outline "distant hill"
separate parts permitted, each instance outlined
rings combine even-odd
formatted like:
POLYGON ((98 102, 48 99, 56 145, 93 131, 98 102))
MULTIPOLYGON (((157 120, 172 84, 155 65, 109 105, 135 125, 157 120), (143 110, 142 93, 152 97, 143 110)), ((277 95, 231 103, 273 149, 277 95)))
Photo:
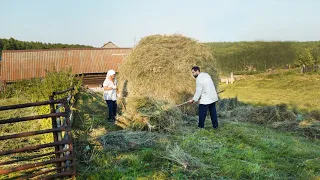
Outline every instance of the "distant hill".
POLYGON ((270 68, 280 68, 288 64, 293 65, 295 60, 306 48, 310 49, 311 53, 318 62, 320 61, 320 41, 304 42, 282 42, 278 41, 270 42, 257 41, 253 42, 218 42, 206 43, 211 49, 214 56, 217 60, 217 64, 221 71, 226 73, 238 71, 247 71, 251 68, 254 68, 258 71, 265 71, 270 68))

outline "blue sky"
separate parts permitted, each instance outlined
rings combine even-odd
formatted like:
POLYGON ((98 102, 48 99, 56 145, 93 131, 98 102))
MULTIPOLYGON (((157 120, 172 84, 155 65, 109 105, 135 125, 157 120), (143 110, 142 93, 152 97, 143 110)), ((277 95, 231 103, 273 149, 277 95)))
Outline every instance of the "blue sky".
POLYGON ((110 40, 121 47, 132 47, 135 39, 139 41, 142 37, 153 34, 168 34, 179 33, 196 39, 202 42, 221 41, 247 41, 262 40, 266 41, 281 40, 307 41, 320 40, 320 0, 196 0, 98 0, 2 0, 0 4, 0 15, 1 19, 0 30, 0 38, 8 38, 13 37, 20 40, 56 43, 83 44, 99 47, 110 40))

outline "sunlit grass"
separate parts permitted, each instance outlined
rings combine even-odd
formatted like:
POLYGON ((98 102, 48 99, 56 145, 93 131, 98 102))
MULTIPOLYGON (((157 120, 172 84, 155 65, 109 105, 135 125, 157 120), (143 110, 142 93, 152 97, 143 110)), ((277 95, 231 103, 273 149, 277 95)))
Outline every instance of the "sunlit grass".
POLYGON ((315 73, 303 74, 298 73, 298 69, 287 71, 282 70, 273 74, 263 73, 265 74, 254 75, 250 76, 243 80, 237 81, 233 84, 227 84, 223 83, 218 86, 226 91, 219 95, 223 98, 233 97, 237 96, 239 100, 247 103, 269 105, 274 105, 283 103, 288 105, 292 108, 295 107, 301 110, 308 111, 313 110, 320 109, 320 74, 315 73))

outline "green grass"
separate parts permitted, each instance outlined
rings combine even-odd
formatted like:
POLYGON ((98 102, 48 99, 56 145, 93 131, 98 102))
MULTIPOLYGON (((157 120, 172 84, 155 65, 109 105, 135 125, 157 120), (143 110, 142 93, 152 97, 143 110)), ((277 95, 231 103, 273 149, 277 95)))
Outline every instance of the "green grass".
POLYGON ((184 131, 168 134, 157 141, 157 145, 150 147, 145 147, 130 151, 108 151, 104 150, 98 138, 111 131, 115 131, 120 130, 114 124, 106 122, 106 114, 107 107, 99 95, 94 97, 85 93, 80 93, 74 122, 75 148, 78 162, 77 167, 78 179, 315 179, 320 178, 320 141, 317 139, 310 139, 302 137, 293 132, 283 132, 265 127, 248 123, 232 122, 225 119, 220 119, 220 130, 214 130, 210 128, 210 121, 206 121, 206 129, 202 130, 197 130, 195 121, 191 121, 181 127, 184 131))
MULTIPOLYGON (((1 125, 0 136, 20 133, 46 129, 51 128, 52 124, 50 119, 40 119, 38 120, 34 120, 22 122, 13 123, 5 124, 1 125)), ((0 141, 0 151, 23 147, 37 144, 41 143, 41 144, 50 142, 54 139, 51 134, 44 134, 40 135, 32 136, 28 137, 18 138, 7 140, 0 141)), ((34 116, 39 114, 39 112, 43 112, 42 107, 27 107, 29 108, 24 108, 11 110, 1 111, 0 120, 3 119, 16 118, 21 117, 34 116)), ((24 99, 20 98, 9 98, 7 99, 0 99, 0 104, 5 106, 6 105, 20 104, 29 102, 24 99)), ((46 107, 49 109, 49 106, 46 107)))
MULTIPOLYGON (((53 93, 51 92, 64 90, 70 87, 70 84, 73 84, 75 88, 74 94, 80 86, 81 81, 76 79, 71 73, 71 69, 68 70, 56 71, 53 66, 53 71, 47 72, 45 78, 19 81, 7 86, 6 91, 0 92, 0 106, 45 101, 49 99, 49 95, 53 93)), ((40 119, 15 123, 4 124, 0 126, 0 136, 40 130, 49 129, 53 128, 51 118, 46 119, 40 119)), ((45 134, 37 135, 0 141, 0 151, 12 150, 18 148, 27 147, 35 145, 44 144, 53 142, 53 137, 52 133, 47 133, 45 134)), ((49 104, 44 106, 40 106, 18 109, 2 111, 0 113, 0 120, 11 118, 25 117, 30 116, 41 115, 50 113, 50 108, 49 104)), ((0 162, 20 159, 25 157, 54 151, 54 147, 50 147, 34 151, 31 151, 23 153, 16 153, 4 156, 0 156, 0 162)), ((50 155, 48 156, 34 159, 27 161, 20 161, 17 163, 1 166, 1 169, 8 169, 26 164, 30 164, 52 159, 54 155, 50 155)), ((11 173, 8 175, 0 175, 0 179, 6 179, 10 178, 17 179, 17 175, 28 174, 32 173, 32 170, 38 170, 51 168, 53 165, 49 164, 38 168, 31 168, 26 171, 20 171, 16 173, 11 173)), ((66 94, 56 95, 55 98, 61 98, 66 96, 66 94)))
POLYGON ((288 105, 292 108, 295 107, 301 110, 305 110, 307 111, 320 109, 320 74, 315 73, 307 74, 301 74, 296 70, 284 71, 279 71, 274 74, 263 73, 263 74, 249 76, 245 79, 238 81, 233 84, 220 84, 219 89, 225 89, 225 91, 219 95, 223 98, 228 98, 237 96, 240 101, 248 103, 264 105, 274 105, 283 103, 288 105))
MULTIPOLYGON (((22 133, 23 132, 27 132, 46 129, 51 128, 51 119, 42 119, 40 120, 35 120, 23 122, 14 123, 6 124, 1 125, 0 132, 0 136, 22 133)), ((13 150, 11 149, 21 148, 29 146, 43 144, 53 142, 53 138, 52 134, 44 134, 40 135, 37 135, 0 141, 0 151, 13 150)), ((37 115, 43 109, 38 107, 30 107, 26 108, 11 110, 1 111, 0 115, 0 119, 4 119, 22 117, 37 115)), ((29 156, 37 155, 49 152, 53 152, 54 148, 45 148, 37 151, 20 153, 15 153, 10 155, 0 156, 0 162, 14 160, 23 158, 29 156)), ((31 102, 23 98, 16 97, 14 98, 0 99, 1 106, 31 102)), ((0 167, 5 169, 31 163, 41 162, 45 160, 49 160, 53 155, 40 158, 34 159, 30 161, 24 161, 16 163, 12 165, 7 165, 0 167)), ((17 172, 6 175, 0 175, 0 179, 14 178, 19 175, 23 175, 25 173, 30 172, 30 170, 34 170, 44 168, 42 167, 38 168, 34 168, 24 171, 17 172)), ((52 165, 45 165, 46 168, 52 167, 52 165)))

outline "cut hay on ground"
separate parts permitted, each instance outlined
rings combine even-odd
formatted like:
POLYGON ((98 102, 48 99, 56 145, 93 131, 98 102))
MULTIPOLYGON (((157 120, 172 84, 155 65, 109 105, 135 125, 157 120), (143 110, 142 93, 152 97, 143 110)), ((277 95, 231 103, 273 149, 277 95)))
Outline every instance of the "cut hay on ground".
POLYGON ((236 121, 247 122, 251 122, 282 130, 286 130, 298 132, 308 137, 319 139, 320 137, 320 112, 316 111, 311 112, 303 115, 293 111, 289 110, 287 106, 284 104, 273 106, 257 106, 247 105, 238 101, 236 97, 219 101, 218 105, 218 109, 219 117, 225 119, 236 121))
POLYGON ((192 156, 186 152, 176 144, 172 145, 168 145, 165 152, 161 157, 165 159, 167 159, 176 163, 184 167, 185 169, 190 168, 205 167, 205 164, 201 163, 198 159, 192 156))
POLYGON ((161 101, 156 101, 155 99, 148 97, 143 97, 139 98, 127 98, 126 109, 122 115, 117 118, 116 124, 123 128, 128 129, 140 130, 159 131, 171 132, 175 131, 177 127, 181 124, 182 120, 182 114, 180 110, 172 104, 161 101))
POLYGON ((121 130, 119 131, 114 131, 109 133, 104 136, 101 137, 101 141, 104 148, 105 149, 109 151, 128 151, 137 149, 141 148, 145 148, 154 146, 156 143, 156 141, 159 136, 156 134, 151 132, 143 131, 135 131, 121 130))
POLYGON ((296 115, 292 112, 287 110, 287 107, 284 105, 278 105, 276 106, 265 106, 261 107, 245 106, 240 107, 231 112, 231 116, 236 120, 241 121, 247 121, 254 122, 260 124, 272 124, 273 122, 294 121, 296 120, 296 115))

